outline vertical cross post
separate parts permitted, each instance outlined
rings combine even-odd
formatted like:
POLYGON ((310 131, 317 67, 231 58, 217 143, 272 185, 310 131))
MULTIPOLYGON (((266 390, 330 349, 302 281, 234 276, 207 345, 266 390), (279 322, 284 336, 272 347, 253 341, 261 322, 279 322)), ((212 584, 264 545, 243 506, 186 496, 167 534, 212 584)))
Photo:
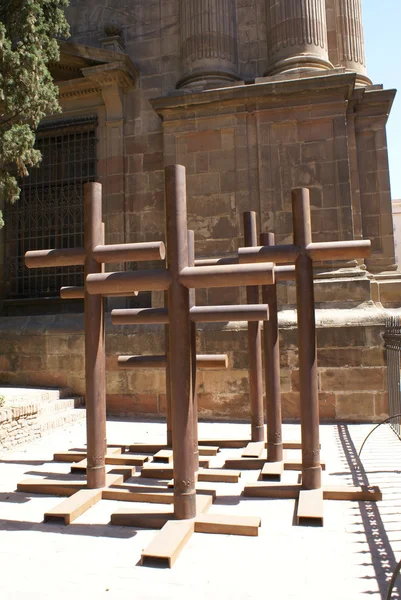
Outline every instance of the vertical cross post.
POLYGON ((179 164, 166 167, 165 174, 166 208, 167 267, 171 276, 171 283, 168 290, 170 356, 174 359, 170 362, 172 431, 174 458, 174 512, 176 520, 196 517, 195 467, 194 469, 193 400, 191 386, 191 369, 192 365, 191 352, 191 330, 189 312, 189 289, 180 282, 181 271, 188 266, 188 247, 185 168, 179 164))
MULTIPOLYGON (((257 321, 255 322, 248 322, 248 342, 249 364, 249 380, 250 394, 251 416, 251 440, 254 442, 264 442, 264 422, 263 389, 262 354, 261 347, 261 323, 257 321)), ((257 244, 257 234, 256 213, 253 211, 248 211, 243 213, 244 233, 244 242, 246 247, 255 247, 257 244)), ((258 286, 248 286, 246 289, 247 303, 254 305, 259 303, 259 290, 258 286)))
POLYGON ((317 350, 313 277, 313 261, 307 250, 312 241, 309 189, 299 188, 292 191, 292 201, 294 236, 294 243, 299 249, 299 253, 295 261, 298 333, 300 392, 300 396, 302 439, 302 485, 304 489, 317 489, 321 487, 321 475, 319 429, 319 407, 317 365, 317 350))
MULTIPOLYGON (((262 286, 262 302, 268 304, 269 308, 269 320, 264 322, 263 330, 266 402, 267 444, 267 458, 268 462, 283 462, 282 418, 281 401, 280 370, 280 355, 278 321, 277 289, 275 284, 262 286)), ((262 233, 260 236, 260 244, 263 246, 275 246, 275 237, 273 233, 262 233)))
MULTIPOLYGON (((84 302, 85 322, 85 364, 86 386, 86 416, 87 438, 87 488, 94 489, 104 487, 106 483, 105 456, 106 452, 106 405, 105 382, 105 337, 103 299, 101 295, 95 296, 91 295, 85 290, 84 302)), ((102 186, 98 183, 87 183, 84 187, 84 218, 85 278, 89 273, 102 273, 102 265, 95 260, 93 252, 96 247, 104 243, 103 239, 102 210, 102 186)))
MULTIPOLYGON (((197 393, 197 362, 196 341, 197 331, 195 322, 191 320, 190 322, 191 342, 191 376, 192 394, 193 416, 193 421, 194 425, 193 430, 194 456, 194 465, 195 471, 199 471, 199 459, 198 436, 198 416, 197 393)), ((188 265, 191 267, 195 266, 195 238, 193 230, 188 230, 188 265)), ((189 304, 191 310, 196 304, 196 293, 194 289, 189 289, 189 304)))
MULTIPOLYGON (((166 430, 167 446, 172 448, 172 434, 171 411, 171 389, 170 366, 170 357, 169 334, 169 325, 168 323, 164 325, 165 338, 165 342, 166 368, 165 372, 166 380, 166 430)), ((168 291, 164 291, 164 305, 167 311, 168 303, 168 291)))

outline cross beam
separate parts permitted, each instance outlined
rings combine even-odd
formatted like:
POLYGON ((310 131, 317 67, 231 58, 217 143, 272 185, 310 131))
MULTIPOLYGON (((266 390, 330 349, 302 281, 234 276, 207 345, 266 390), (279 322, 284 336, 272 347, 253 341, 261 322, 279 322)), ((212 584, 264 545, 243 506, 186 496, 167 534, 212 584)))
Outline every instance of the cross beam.
MULTIPOLYGON (((135 262, 164 260, 165 256, 165 246, 163 242, 147 242, 145 243, 133 243, 109 245, 99 244, 93 247, 93 258, 100 264, 123 262, 135 262)), ((25 263, 28 268, 61 267, 68 266, 84 265, 86 253, 84 248, 69 248, 65 249, 55 249, 31 251, 27 252, 25 256, 25 263)))
MULTIPOLYGON (((118 365, 120 369, 165 369, 167 366, 167 358, 165 354, 160 356, 154 355, 147 356, 145 355, 137 355, 133 356, 118 356, 118 365)), ((196 369, 224 369, 228 367, 228 359, 227 355, 209 354, 211 355, 196 355, 196 369)))
MULTIPOLYGON (((269 310, 267 304, 256 304, 254 305, 235 305, 231 306, 227 305, 215 306, 195 306, 190 309, 190 320, 195 323, 250 321, 266 321, 269 317, 269 310)), ((142 308, 140 309, 113 309, 111 315, 113 324, 119 325, 158 324, 169 324, 168 312, 168 308, 142 308)))

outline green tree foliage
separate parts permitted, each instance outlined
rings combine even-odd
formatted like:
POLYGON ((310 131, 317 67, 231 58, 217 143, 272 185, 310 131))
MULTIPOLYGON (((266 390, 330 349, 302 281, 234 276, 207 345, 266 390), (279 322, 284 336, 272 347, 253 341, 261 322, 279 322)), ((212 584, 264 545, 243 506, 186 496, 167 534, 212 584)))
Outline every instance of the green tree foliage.
MULTIPOLYGON (((53 83, 48 64, 59 59, 59 48, 56 38, 66 38, 69 34, 69 28, 64 15, 64 9, 68 4, 68 0, 0 0, 0 195, 5 201, 14 202, 18 199, 20 191, 15 176, 27 176, 27 167, 38 165, 41 159, 40 152, 34 148, 35 140, 35 131, 40 121, 47 115, 60 112, 57 87, 53 83)), ((0 211, 0 228, 3 224, 0 211)))

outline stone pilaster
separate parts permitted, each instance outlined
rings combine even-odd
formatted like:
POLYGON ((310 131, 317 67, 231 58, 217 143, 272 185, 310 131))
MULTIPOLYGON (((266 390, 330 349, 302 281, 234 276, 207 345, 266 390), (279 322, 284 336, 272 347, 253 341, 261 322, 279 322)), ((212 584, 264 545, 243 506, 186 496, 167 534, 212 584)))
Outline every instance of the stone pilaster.
POLYGON ((269 66, 266 75, 273 75, 295 70, 327 70, 332 68, 328 55, 326 16, 325 0, 267 0, 266 10, 267 14, 267 31, 269 66))
POLYGON ((347 71, 357 72, 357 85, 368 85, 372 83, 367 76, 362 17, 362 5, 361 0, 328 0, 328 10, 327 14, 329 35, 329 56, 334 65, 345 67, 347 71), (331 32, 332 29, 336 30, 331 32))
MULTIPOLYGON (((386 131, 386 125, 395 94, 394 90, 360 90, 361 97, 355 108, 355 121, 356 149, 358 165, 362 226, 363 237, 371 239, 372 243, 372 252, 371 257, 365 260, 368 270, 378 278, 378 274, 385 272, 391 272, 396 271, 390 186, 386 131)), ((398 290, 398 306, 400 296, 398 290)))
POLYGON ((239 78, 237 74, 237 37, 236 4, 235 0, 180 0, 180 26, 181 44, 182 76, 176 88, 183 87, 193 89, 219 87, 229 84, 239 78))

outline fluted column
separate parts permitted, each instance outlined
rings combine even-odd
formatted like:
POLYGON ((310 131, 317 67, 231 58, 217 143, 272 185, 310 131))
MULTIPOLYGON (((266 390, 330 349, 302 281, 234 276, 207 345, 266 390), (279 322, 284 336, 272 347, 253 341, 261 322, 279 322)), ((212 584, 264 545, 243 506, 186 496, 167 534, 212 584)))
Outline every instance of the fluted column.
POLYGON ((180 20, 181 42, 182 76, 176 87, 197 88, 228 85, 233 81, 239 79, 237 72, 237 38, 236 5, 235 0, 180 0, 180 20))
POLYGON ((319 70, 327 70, 332 68, 328 55, 326 16, 325 0, 267 0, 267 31, 269 66, 266 74, 271 75, 296 70, 314 69, 319 70))
POLYGON ((336 16, 337 36, 338 54, 339 64, 348 70, 357 73, 357 82, 363 85, 372 83, 367 76, 364 43, 364 39, 362 17, 362 5, 361 0, 335 0, 336 6, 336 16))

